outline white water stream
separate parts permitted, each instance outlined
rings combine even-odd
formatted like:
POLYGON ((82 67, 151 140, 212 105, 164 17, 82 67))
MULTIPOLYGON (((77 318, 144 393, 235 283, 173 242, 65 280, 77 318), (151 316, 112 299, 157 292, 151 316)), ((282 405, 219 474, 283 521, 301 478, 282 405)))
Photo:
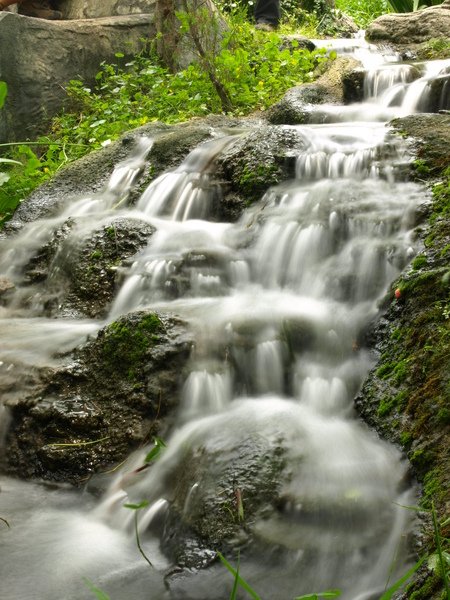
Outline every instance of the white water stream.
MULTIPOLYGON (((414 503, 413 492, 405 482, 406 469, 397 450, 382 442, 355 418, 351 403, 374 360, 360 345, 362 333, 377 312, 377 301, 415 253, 413 233, 415 210, 426 197, 425 189, 398 176, 399 167, 408 160, 402 140, 389 134, 384 121, 425 109, 432 79, 449 71, 450 60, 410 67, 373 51, 363 40, 340 41, 339 51, 351 52, 367 66, 366 102, 344 107, 319 106, 315 124, 295 127, 305 139, 306 150, 297 157, 296 178, 273 188, 235 224, 209 222, 221 192, 213 177, 213 156, 235 141, 231 135, 197 148, 176 170, 161 176, 145 191, 135 208, 126 208, 126 199, 152 143, 144 139, 135 156, 116 168, 106 192, 68 204, 58 216, 34 223, 0 247, 0 272, 15 282, 21 295, 21 268, 70 215, 84 232, 120 214, 152 223, 158 230, 135 260, 110 312, 109 320, 143 307, 177 313, 190 322, 197 336, 191 371, 185 380, 177 426, 166 441, 168 448, 152 468, 133 478, 126 475, 141 464, 145 451, 130 458, 99 505, 88 493, 1 478, 0 513, 12 526, 0 528, 0 597, 5 600, 72 600, 94 597, 82 580, 87 577, 116 600, 221 600, 229 597, 232 577, 219 565, 167 590, 162 579, 170 565, 158 548, 158 538, 146 530, 154 518, 168 510, 166 481, 190 447, 218 452, 244 445, 255 436, 269 447, 282 438, 291 474, 280 493, 284 500, 283 508, 268 507, 267 516, 252 526, 262 549, 242 557, 241 572, 265 600, 289 600, 299 594, 340 587, 343 600, 376 600, 388 582, 408 570, 409 559, 405 539, 411 527, 410 513, 397 505, 414 503), (152 571, 135 548, 132 515, 122 504, 150 500, 149 508, 140 513, 139 527, 146 553, 155 565, 152 571), (187 292, 174 300, 170 286, 171 276, 189 255, 209 258, 187 267, 187 292)), ((28 365, 53 365, 57 355, 97 332, 104 322, 45 319, 38 297, 24 310, 19 302, 0 308, 0 378, 13 379, 19 362, 28 365)), ((183 509, 188 514, 201 487, 215 483, 193 479, 183 509)), ((8 424, 7 413, 0 408, 0 443, 8 424)), ((449 98, 443 95, 437 108, 448 108, 449 98)))

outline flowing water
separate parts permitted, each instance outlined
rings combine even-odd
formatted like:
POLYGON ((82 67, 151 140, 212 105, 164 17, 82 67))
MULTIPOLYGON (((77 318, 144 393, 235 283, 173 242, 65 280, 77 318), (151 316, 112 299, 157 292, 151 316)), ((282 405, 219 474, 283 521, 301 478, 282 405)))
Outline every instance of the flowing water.
MULTIPOLYGON (((163 582, 169 565, 150 526, 169 511, 168 478, 176 473, 188 447, 226 456, 255 440, 266 450, 282 444, 289 472, 279 492, 283 507, 268 507, 264 517, 252 525, 257 544, 242 559, 241 571, 265 600, 287 600, 301 594, 340 587, 346 600, 378 599, 387 582, 407 570, 409 560, 406 539, 411 529, 410 513, 397 505, 414 503, 414 492, 406 482, 406 468, 397 450, 381 441, 354 417, 352 401, 374 361, 369 351, 360 346, 367 326, 377 313, 377 301, 416 252, 413 230, 417 207, 427 199, 425 189, 402 178, 403 166, 409 160, 402 140, 391 135, 385 121, 418 111, 450 109, 446 86, 431 106, 432 81, 449 73, 450 61, 406 65, 393 56, 381 56, 361 40, 330 41, 339 52, 352 53, 366 65, 365 102, 343 107, 321 105, 314 113, 313 124, 295 127, 305 141, 305 149, 297 158, 295 178, 269 190, 261 201, 247 210, 237 224, 210 221, 220 199, 220 187, 214 180, 214 158, 243 134, 225 135, 196 149, 177 169, 160 176, 149 186, 133 209, 126 206, 126 199, 144 165, 152 140, 142 140, 134 155, 116 168, 104 192, 68 203, 58 215, 34 223, 1 247, 0 272, 16 284, 16 298, 9 306, 0 308, 0 376, 6 381, 23 375, 18 366, 53 365, 70 349, 104 325, 98 321, 46 318, 40 293, 23 305, 22 268, 69 216, 76 220, 75 239, 119 214, 153 223, 157 230, 135 260, 113 304, 108 321, 134 309, 149 308, 176 313, 189 321, 197 336, 190 371, 184 383, 178 419, 161 458, 137 477, 126 475, 141 464, 146 451, 133 455, 99 504, 89 493, 2 478, 0 498, 0 516, 9 520, 12 529, 1 531, 1 598, 9 599, 63 600, 93 597, 82 578, 90 579, 116 599, 228 599, 232 576, 220 565, 174 583, 169 592, 163 582), (147 509, 140 511, 138 525, 143 545, 155 568, 150 569, 139 554, 134 541, 133 514, 122 504, 149 500, 147 509), (185 292, 173 298, 173 275, 186 263, 185 292), (209 260, 185 260, 200 256, 209 260)), ((213 477, 192 476, 184 501, 183 515, 191 513, 199 494, 218 493, 213 477)), ((0 408, 0 443, 8 425, 7 411, 0 408)))

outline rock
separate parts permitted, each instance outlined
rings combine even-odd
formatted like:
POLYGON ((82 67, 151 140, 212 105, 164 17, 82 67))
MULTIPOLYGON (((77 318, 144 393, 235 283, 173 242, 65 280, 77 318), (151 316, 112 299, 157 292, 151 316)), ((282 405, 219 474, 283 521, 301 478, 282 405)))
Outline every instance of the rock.
POLYGON ((78 482, 95 472, 127 457, 130 451, 155 436, 160 428, 159 419, 168 416, 177 406, 179 394, 179 380, 190 353, 192 338, 185 323, 176 317, 148 312, 130 313, 99 331, 96 339, 89 341, 65 360, 65 365, 58 368, 35 370, 33 378, 21 381, 22 391, 11 394, 2 394, 11 413, 11 423, 6 444, 6 471, 24 477, 40 477, 52 480, 78 482))
POLYGON ((153 14, 154 10, 155 0, 103 0, 99 2, 96 0, 60 0, 57 3, 58 8, 63 14, 63 19, 87 19, 120 15, 145 14, 153 14))
POLYGON ((450 164, 450 115, 421 114, 417 114, 393 120, 391 124, 398 132, 410 138, 414 154, 422 161, 427 170, 428 176, 436 176, 450 164))
POLYGON ((153 139, 154 143, 148 155, 149 169, 145 170, 130 195, 129 202, 135 201, 139 195, 152 179, 167 169, 179 165, 188 153, 202 141, 209 139, 215 134, 214 126, 232 126, 235 121, 220 118, 170 126, 159 123, 149 124, 126 133, 119 140, 72 163, 57 173, 53 179, 36 190, 18 207, 10 221, 6 223, 2 237, 19 230, 26 224, 54 213, 81 196, 100 192, 106 187, 115 167, 120 162, 128 159, 135 151, 135 147, 141 138, 146 137, 153 139))
POLYGON ((3 276, 0 276, 0 298, 1 298, 6 295, 9 291, 13 290, 15 286, 14 285, 9 279, 3 276))
POLYGON ((367 28, 366 33, 366 37, 372 41, 378 41, 389 42, 395 45, 405 45, 419 43, 435 38, 439 38, 450 39, 450 5, 447 0, 442 5, 432 6, 412 13, 390 14, 383 15, 374 20, 367 28))
POLYGON ((283 43, 282 41, 281 49, 288 49, 292 51, 299 49, 305 49, 313 52, 316 48, 316 44, 304 36, 296 34, 291 35, 283 35, 282 37, 283 43))
POLYGON ((0 113, 0 142, 26 139, 44 130, 52 116, 60 111, 66 99, 64 87, 70 80, 82 78, 88 85, 94 78, 102 61, 117 63, 116 53, 121 52, 125 56, 121 59, 124 65, 130 57, 143 49, 147 40, 155 36, 154 18, 152 14, 120 16, 92 20, 74 21, 52 21, 30 18, 6 12, 0 12, 0 71, 2 79, 8 84, 8 95, 4 108, 0 113))
POLYGON ((222 211, 226 215, 228 208, 228 199, 231 195, 233 209, 236 210, 236 194, 241 200, 241 207, 260 198, 263 193, 271 186, 281 181, 294 176, 296 155, 305 147, 305 141, 299 132, 293 129, 281 129, 276 127, 266 126, 255 130, 238 140, 218 157, 218 169, 217 176, 225 182, 226 188, 222 211))
POLYGON ((327 70, 313 83, 301 85, 290 89, 281 100, 270 108, 267 113, 267 118, 271 124, 309 124, 311 112, 314 112, 314 107, 321 104, 339 104, 344 101, 353 101, 361 98, 363 89, 364 72, 360 67, 360 63, 353 58, 345 57, 339 57, 331 62, 327 70))
POLYGON ((63 314, 85 316, 93 318, 106 317, 121 277, 121 272, 128 263, 129 259, 148 243, 149 238, 155 229, 147 223, 123 218, 116 218, 98 228, 88 230, 78 229, 74 221, 70 220, 54 233, 51 240, 34 256, 25 269, 26 283, 37 284, 45 282, 44 290, 40 292, 41 302, 45 307, 46 313, 54 317, 63 314))

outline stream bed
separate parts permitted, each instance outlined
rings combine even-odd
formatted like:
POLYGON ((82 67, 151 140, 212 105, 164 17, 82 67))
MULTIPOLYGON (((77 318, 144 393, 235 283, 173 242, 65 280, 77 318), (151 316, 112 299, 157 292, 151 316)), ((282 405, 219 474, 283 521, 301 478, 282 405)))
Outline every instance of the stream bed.
MULTIPOLYGON (((378 438, 354 413, 353 400, 377 357, 365 344, 365 334, 388 287, 418 252, 414 232, 420 207, 428 200, 425 187, 404 177, 410 158, 405 141, 385 127, 388 120, 416 112, 449 109, 447 87, 436 101, 432 83, 450 72, 450 60, 410 65, 357 39, 329 41, 330 48, 359 59, 366 69, 363 102, 345 106, 321 105, 313 108, 308 125, 284 125, 302 140, 304 148, 295 159, 295 177, 269 189, 260 201, 249 206, 236 223, 218 222, 213 215, 221 194, 214 177, 213 160, 248 132, 225 132, 195 149, 180 166, 156 178, 131 208, 123 200, 134 184, 153 142, 143 138, 131 158, 118 165, 104 191, 69 203, 56 215, 29 224, 0 246, 0 275, 17 285, 11 301, 0 309, 0 378, 9 390, 14 378, 27 378, 35 367, 51 368, 65 361, 65 354, 111 322, 132 311, 149 310, 177 315, 190 325, 195 341, 181 387, 181 402, 164 441, 166 448, 150 468, 142 468, 152 443, 129 457, 124 466, 101 479, 102 496, 92 493, 96 483, 81 491, 65 485, 0 478, 0 516, 11 525, 0 530, 1 599, 72 600, 95 597, 89 585, 98 586, 114 600, 222 600, 229 598, 234 577, 214 558, 219 547, 236 566, 240 549, 240 573, 264 600, 290 600, 302 594, 340 588, 343 600, 376 600, 414 561, 410 543, 414 514, 402 507, 415 503, 417 494, 400 451, 378 438), (68 218, 76 222, 65 250, 116 214, 146 223, 155 229, 146 246, 133 259, 105 319, 48 318, 41 295, 23 303, 22 269, 68 218), (135 525, 144 551, 154 567, 148 565, 137 549, 135 525), (173 561, 172 537, 178 536, 176 555, 183 560, 173 561), (182 283, 174 294, 175 275, 182 272, 182 283), (146 503, 136 513, 123 505, 146 503), (207 509, 218 504, 217 515, 207 509)), ((0 443, 6 439, 10 420, 7 406, 0 405, 0 443)), ((58 262, 44 285, 51 286, 58 270, 58 262)))

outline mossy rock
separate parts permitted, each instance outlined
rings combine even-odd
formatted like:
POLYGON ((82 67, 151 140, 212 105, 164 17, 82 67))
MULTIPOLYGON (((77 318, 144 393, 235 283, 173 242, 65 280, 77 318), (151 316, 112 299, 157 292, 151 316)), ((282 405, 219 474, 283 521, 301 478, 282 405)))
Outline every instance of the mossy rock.
POLYGON ((176 317, 142 311, 127 315, 101 329, 96 337, 66 357, 66 365, 56 369, 37 370, 33 381, 24 381, 22 394, 6 402, 12 417, 5 454, 6 472, 22 477, 40 477, 46 479, 78 483, 98 471, 124 460, 137 446, 150 441, 161 429, 161 419, 168 417, 178 408, 180 377, 188 360, 193 339, 186 324, 176 317))

